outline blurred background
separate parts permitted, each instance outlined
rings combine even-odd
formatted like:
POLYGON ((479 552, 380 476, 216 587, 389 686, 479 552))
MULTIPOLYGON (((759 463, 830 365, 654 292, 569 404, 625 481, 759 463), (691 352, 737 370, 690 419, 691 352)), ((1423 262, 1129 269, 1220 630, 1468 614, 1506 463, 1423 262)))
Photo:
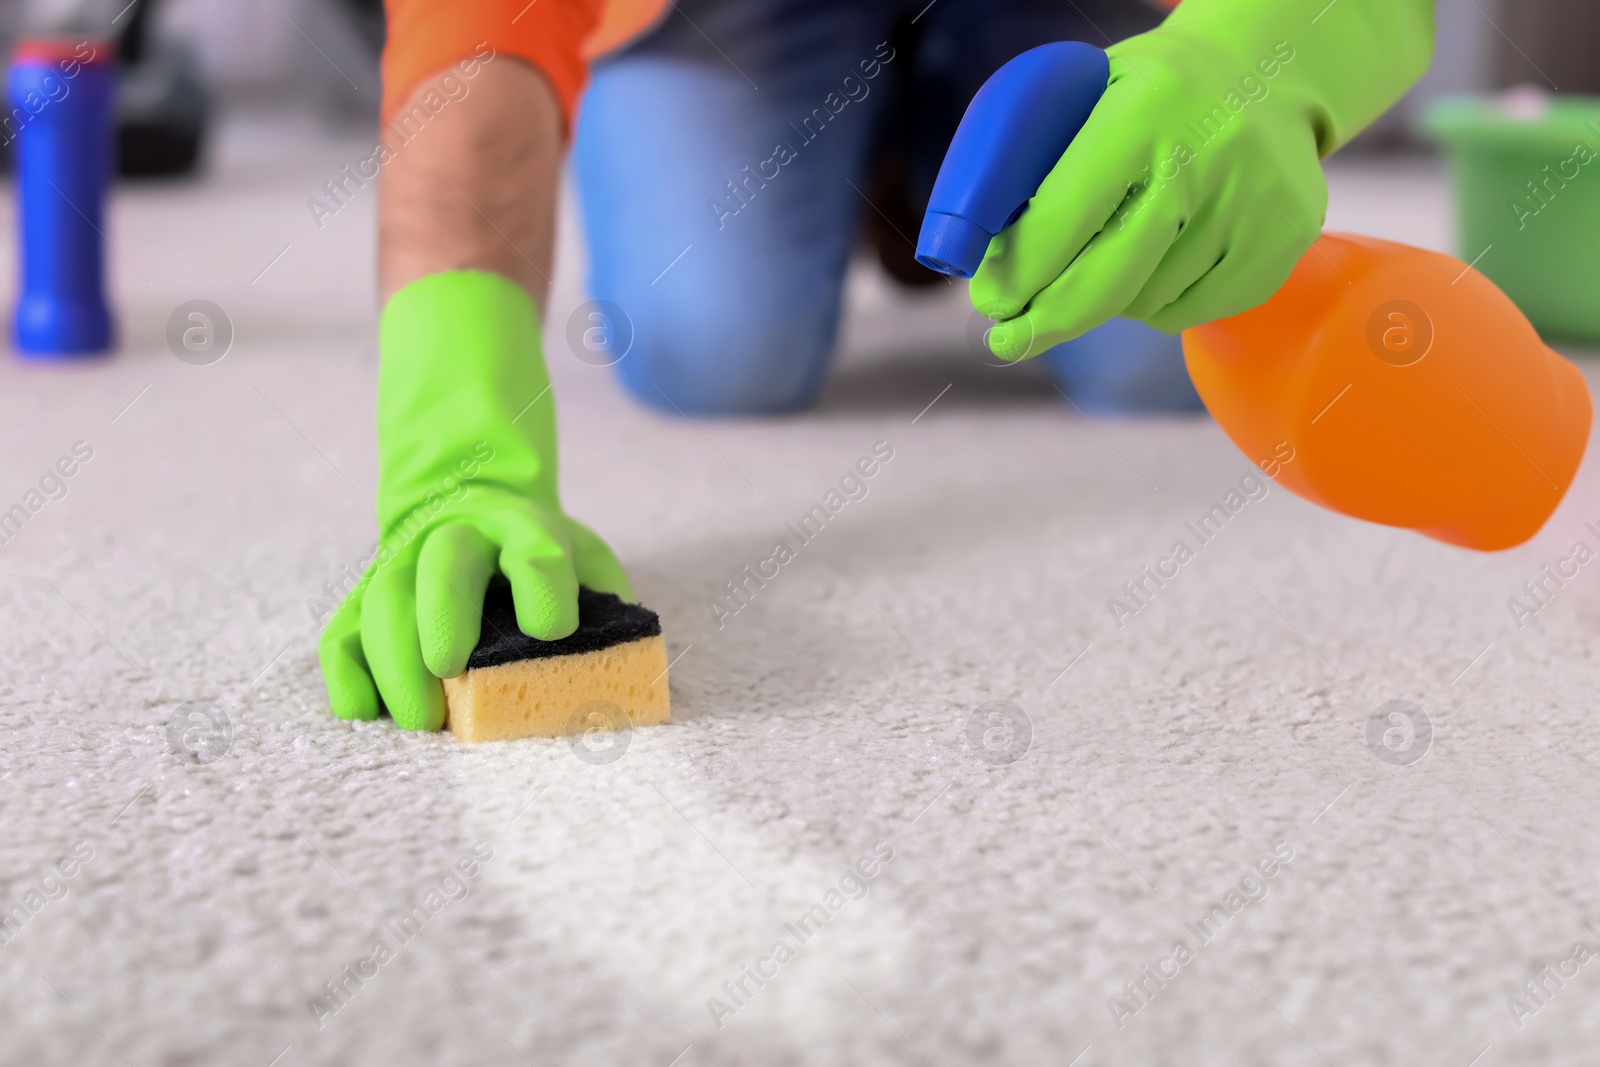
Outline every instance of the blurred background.
MULTIPOLYGON (((274 174, 281 190, 268 213, 230 211, 243 231, 316 237, 335 224, 349 230, 370 225, 373 198, 361 197, 339 220, 317 219, 306 210, 324 180, 371 148, 380 102, 379 58, 384 40, 383 0, 0 0, 0 48, 26 33, 64 33, 115 38, 120 55, 117 109, 119 175, 139 183, 113 209, 113 228, 135 226, 148 205, 180 189, 210 187, 217 196, 238 179, 258 189, 274 174)), ((1502 175, 1492 173, 1505 139, 1481 132, 1496 116, 1458 115, 1451 133, 1428 136, 1426 129, 1446 97, 1485 97, 1518 87, 1529 87, 1518 119, 1523 125, 1543 122, 1546 93, 1600 94, 1600 65, 1593 63, 1592 42, 1600 38, 1600 6, 1575 0, 1439 0, 1437 48, 1431 71, 1398 106, 1338 155, 1331 165, 1335 194, 1328 226, 1360 229, 1473 258, 1505 221, 1504 199, 1517 188, 1479 191, 1453 214, 1448 170, 1438 140, 1460 146, 1455 188, 1504 176, 1520 178, 1564 142, 1561 132, 1546 146, 1521 144, 1502 175)), ((1530 304, 1547 280, 1525 274, 1530 262, 1557 256, 1568 275, 1579 268, 1554 232, 1573 227, 1557 223, 1530 240, 1518 239, 1519 257, 1490 256, 1480 268, 1516 299, 1552 340, 1596 341, 1596 327, 1551 330, 1530 304)), ((144 324, 140 293, 127 291, 127 278, 161 289, 160 280, 125 269, 140 258, 129 249, 111 268, 123 341, 135 341, 161 323, 144 324)), ((910 298, 863 257, 850 282, 845 339, 877 299, 910 298)), ((320 254, 336 257, 344 296, 371 291, 369 269, 354 257, 367 243, 354 235, 320 254)), ((959 300, 945 300, 951 311, 921 317, 931 336, 949 336, 965 323, 959 300)), ((1560 211, 1587 221, 1589 197, 1572 196, 1560 211)), ((195 295, 192 280, 154 302, 165 307, 195 295)), ((14 255, 0 256, 0 282, 10 291, 14 255)), ((915 297, 926 311, 951 289, 915 297)), ((0 239, 11 242, 13 221, 0 219, 0 239)), ((261 251, 248 235, 240 237, 252 257, 261 251)), ((306 313, 315 296, 297 300, 297 312, 306 313)), ((0 145, 0 167, 8 168, 7 149, 0 145)), ((582 251, 567 247, 569 261, 582 251)))
MULTIPOLYGON (((219 108, 219 117, 242 108, 298 109, 314 113, 331 126, 370 128, 376 120, 379 96, 378 59, 384 35, 382 0, 119 0, 9 0, 0 6, 0 41, 7 45, 26 29, 111 29, 131 44, 124 86, 145 91, 135 103, 147 105, 159 97, 176 111, 191 88, 219 108)), ((1559 86, 1565 92, 1600 93, 1600 66, 1593 62, 1593 42, 1600 37, 1600 5, 1569 0, 1438 0, 1437 51, 1431 71, 1398 108, 1365 134, 1353 149, 1368 151, 1417 149, 1419 119, 1429 102, 1447 94, 1486 92, 1522 84, 1559 86)))

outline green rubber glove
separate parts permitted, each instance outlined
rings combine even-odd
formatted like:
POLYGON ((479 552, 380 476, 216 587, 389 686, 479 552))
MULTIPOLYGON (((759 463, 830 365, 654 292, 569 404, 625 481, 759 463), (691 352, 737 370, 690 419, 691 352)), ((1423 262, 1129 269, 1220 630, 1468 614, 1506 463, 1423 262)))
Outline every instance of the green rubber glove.
POLYGON ((1433 47, 1433 2, 1422 0, 1186 0, 1157 28, 1112 47, 1107 89, 1085 125, 1040 187, 1023 217, 993 240, 969 290, 976 309, 1009 325, 990 331, 990 348, 1002 358, 1019 359, 1078 336, 1116 316, 1140 319, 1168 333, 1242 312, 1273 296, 1320 233, 1328 197, 1320 161, 1380 115, 1426 70, 1433 47))
POLYGON ((498 570, 512 585, 519 628, 530 636, 553 641, 576 630, 578 584, 632 600, 629 583, 611 551, 592 531, 565 516, 558 500, 555 420, 542 354, 537 310, 525 289, 501 276, 478 272, 448 272, 419 279, 391 297, 380 324, 381 367, 378 394, 379 479, 377 509, 381 532, 378 555, 326 626, 318 649, 332 709, 340 719, 374 719, 382 701, 399 727, 416 730, 437 730, 445 721, 441 679, 461 673, 479 638, 484 590, 498 570))

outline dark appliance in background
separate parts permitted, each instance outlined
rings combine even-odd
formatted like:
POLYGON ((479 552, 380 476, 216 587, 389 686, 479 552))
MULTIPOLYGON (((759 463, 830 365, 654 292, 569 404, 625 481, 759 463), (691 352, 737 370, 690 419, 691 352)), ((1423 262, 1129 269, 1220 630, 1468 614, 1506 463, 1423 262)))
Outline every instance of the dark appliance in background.
MULTIPOLYGON (((109 35, 102 29, 69 24, 54 32, 27 31, 12 25, 7 39, 0 40, 8 64, 16 37, 33 35, 71 38, 77 35, 97 39, 109 36, 117 50, 117 90, 115 112, 115 157, 119 176, 168 177, 192 174, 198 167, 211 112, 209 94, 193 51, 182 42, 157 40, 150 30, 159 0, 133 0, 109 35)), ((10 146, 0 142, 0 169, 9 172, 12 166, 10 146)))
MULTIPOLYGON (((183 177, 198 171, 213 113, 213 96, 194 50, 183 41, 164 38, 153 29, 162 0, 135 0, 117 19, 111 35, 118 52, 118 88, 116 104, 116 158, 118 176, 146 178, 183 177)), ((385 37, 383 0, 333 0, 332 6, 374 58, 380 55, 385 37)), ((20 27, 0 25, 0 46, 8 60, 20 27)), ((64 28, 60 35, 106 36, 103 30, 86 31, 82 26, 64 28)), ((10 172, 11 164, 9 147, 0 143, 0 171, 10 172)))
POLYGON ((1533 85, 1552 92, 1600 95, 1600 64, 1594 56, 1600 41, 1600 5, 1591 0, 1502 0, 1495 14, 1500 32, 1494 35, 1497 47, 1495 67, 1497 86, 1533 85))

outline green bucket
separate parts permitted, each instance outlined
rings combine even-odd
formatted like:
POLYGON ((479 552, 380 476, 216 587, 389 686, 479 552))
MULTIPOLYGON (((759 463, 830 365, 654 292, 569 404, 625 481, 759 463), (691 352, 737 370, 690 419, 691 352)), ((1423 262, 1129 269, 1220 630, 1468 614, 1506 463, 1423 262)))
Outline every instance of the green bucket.
POLYGON ((1446 146, 1456 198, 1461 259, 1476 259, 1476 268, 1501 288, 1546 338, 1600 343, 1600 97, 1548 95, 1532 90, 1516 90, 1496 99, 1451 98, 1438 101, 1424 114, 1424 130, 1446 146))

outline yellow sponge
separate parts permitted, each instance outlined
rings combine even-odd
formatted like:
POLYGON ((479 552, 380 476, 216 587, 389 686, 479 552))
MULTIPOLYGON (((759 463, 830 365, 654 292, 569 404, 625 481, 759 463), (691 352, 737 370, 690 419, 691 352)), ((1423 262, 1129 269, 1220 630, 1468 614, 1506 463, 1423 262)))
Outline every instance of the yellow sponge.
POLYGON ((597 727, 615 729, 660 723, 669 719, 668 658, 658 616, 648 609, 586 588, 579 589, 579 628, 569 637, 552 643, 528 637, 517 627, 510 586, 496 581, 485 597, 483 631, 463 674, 443 681, 447 705, 446 724, 459 740, 471 742, 578 734, 597 727))

